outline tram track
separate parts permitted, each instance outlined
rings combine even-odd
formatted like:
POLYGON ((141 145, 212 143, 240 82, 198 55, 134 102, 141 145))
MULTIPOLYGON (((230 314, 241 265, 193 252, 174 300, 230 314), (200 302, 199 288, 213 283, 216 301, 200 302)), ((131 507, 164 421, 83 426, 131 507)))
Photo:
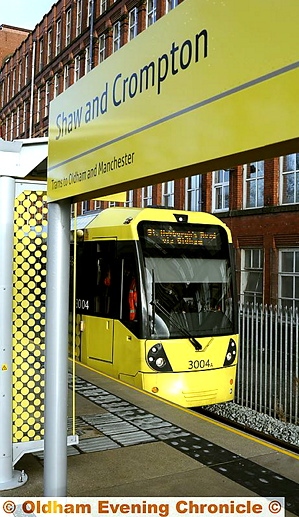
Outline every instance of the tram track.
MULTIPOLYGON (((299 427, 292 424, 287 424, 278 420, 277 421, 277 429, 284 427, 286 430, 288 426, 298 427, 298 438, 297 443, 284 440, 283 437, 275 436, 274 435, 254 427, 254 418, 251 418, 250 423, 239 422, 222 414, 217 413, 211 409, 203 407, 193 408, 193 411, 206 417, 214 421, 219 422, 232 428, 252 436, 269 443, 277 447, 284 449, 289 452, 296 453, 299 457, 299 427)), ((271 424, 275 419, 259 412, 259 418, 264 419, 265 423, 271 418, 271 424)), ((248 408, 243 408, 248 414, 248 418, 256 412, 248 408)))

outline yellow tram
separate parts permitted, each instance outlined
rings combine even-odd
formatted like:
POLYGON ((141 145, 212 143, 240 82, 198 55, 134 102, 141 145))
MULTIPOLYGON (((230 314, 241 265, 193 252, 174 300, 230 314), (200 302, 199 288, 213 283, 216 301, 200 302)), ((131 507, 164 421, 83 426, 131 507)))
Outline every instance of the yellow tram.
POLYGON ((113 207, 88 217, 77 232, 76 255, 76 317, 79 321, 80 361, 93 368, 134 386, 185 407, 193 407, 233 400, 236 373, 238 340, 237 325, 237 306, 235 298, 234 272, 231 235, 226 225, 211 214, 159 208, 123 208, 113 207))

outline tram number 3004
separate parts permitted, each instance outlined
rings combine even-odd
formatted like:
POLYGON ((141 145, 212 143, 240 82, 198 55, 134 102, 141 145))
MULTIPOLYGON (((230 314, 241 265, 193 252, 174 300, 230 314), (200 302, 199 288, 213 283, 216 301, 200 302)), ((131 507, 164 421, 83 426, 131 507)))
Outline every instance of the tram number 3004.
POLYGON ((213 366, 213 365, 209 359, 206 360, 202 359, 203 360, 198 360, 192 361, 194 360, 189 360, 188 365, 189 363, 188 369, 191 370, 195 370, 207 368, 212 368, 213 366))
POLYGON ((88 310, 89 308, 89 300, 80 299, 76 298, 76 309, 88 310))

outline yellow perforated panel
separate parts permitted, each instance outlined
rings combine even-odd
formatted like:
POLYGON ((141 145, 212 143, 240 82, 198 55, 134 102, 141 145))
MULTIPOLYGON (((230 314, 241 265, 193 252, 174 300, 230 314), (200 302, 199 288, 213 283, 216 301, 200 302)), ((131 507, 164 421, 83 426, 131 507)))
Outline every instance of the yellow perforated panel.
POLYGON ((46 266, 47 212, 46 193, 42 191, 25 191, 17 197, 15 204, 14 231, 13 297, 13 442, 38 440, 43 438, 44 430, 44 380, 45 324, 46 276, 46 266))

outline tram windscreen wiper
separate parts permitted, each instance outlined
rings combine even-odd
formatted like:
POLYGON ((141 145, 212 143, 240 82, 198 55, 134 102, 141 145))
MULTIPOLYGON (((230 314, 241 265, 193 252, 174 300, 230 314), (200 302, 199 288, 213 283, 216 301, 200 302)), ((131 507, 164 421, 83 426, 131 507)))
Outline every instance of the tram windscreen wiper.
POLYGON ((156 308, 169 319, 170 324, 177 328, 182 334, 183 335, 188 338, 191 343, 194 347, 196 351, 202 350, 202 345, 189 333, 187 329, 182 326, 174 320, 170 312, 165 309, 160 303, 158 300, 153 299, 151 303, 152 304, 154 308, 156 308))

